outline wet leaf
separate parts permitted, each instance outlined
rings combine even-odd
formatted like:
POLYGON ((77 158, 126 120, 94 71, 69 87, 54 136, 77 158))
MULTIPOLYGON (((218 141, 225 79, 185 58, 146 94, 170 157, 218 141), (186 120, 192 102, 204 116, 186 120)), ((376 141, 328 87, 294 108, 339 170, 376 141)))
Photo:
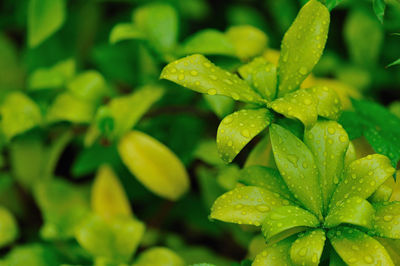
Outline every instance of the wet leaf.
POLYGON ((324 212, 326 212, 331 196, 342 177, 342 173, 344 166, 344 159, 349 143, 349 139, 346 132, 341 125, 333 121, 318 121, 310 130, 305 130, 304 141, 313 154, 318 169, 324 208, 324 212))
POLYGON ((177 255, 176 253, 169 249, 164 247, 154 247, 152 248, 147 250, 141 253, 138 258, 133 264, 133 266, 141 266, 160 265, 179 266, 183 266, 186 264, 185 263, 182 258, 177 255))
POLYGON ((381 265, 394 266, 394 265, 389 255, 385 249, 378 241, 364 233, 356 229, 351 228, 347 227, 338 227, 328 232, 328 237, 332 245, 344 262, 350 265, 381 265))
POLYGON ((176 200, 186 193, 190 185, 188 175, 184 166, 177 156, 166 146, 150 136, 144 133, 137 131, 131 131, 124 135, 120 140, 118 144, 118 150, 122 160, 127 167, 136 178, 145 186, 154 193, 170 200, 176 200))
POLYGON ((257 93, 244 81, 234 74, 232 74, 216 66, 203 56, 198 54, 185 57, 167 65, 162 72, 160 78, 169 80, 192 90, 202 93, 206 93, 210 95, 224 95, 240 101, 264 104, 265 100, 257 93))
POLYGON ((375 210, 372 205, 366 200, 359 197, 353 197, 339 202, 333 207, 329 211, 327 216, 326 216, 324 225, 326 228, 330 228, 335 227, 341 224, 351 224, 361 226, 367 228, 372 228, 374 221, 373 222, 375 210))
POLYGON ((317 167, 311 152, 303 142, 287 130, 273 123, 270 128, 270 134, 273 152, 278 169, 293 195, 308 209, 319 217, 322 215, 322 199, 318 175, 317 167))
POLYGON ((278 92, 279 97, 297 89, 302 82, 308 75, 319 60, 321 56, 326 43, 330 20, 329 10, 323 4, 316 0, 311 0, 305 4, 299 12, 294 22, 284 36, 281 47, 281 55, 279 59, 278 75, 280 82, 278 92))
POLYGON ((280 206, 287 205, 289 204, 289 202, 280 197, 279 194, 271 192, 262 188, 251 186, 242 186, 244 187, 239 187, 224 194, 215 201, 211 209, 210 218, 232 223, 243 224, 248 224, 260 226, 267 216, 268 212, 280 206))
POLYGON ((315 266, 319 265, 321 257, 323 251, 326 238, 325 233, 322 229, 314 229, 316 230, 311 230, 304 233, 301 233, 292 245, 290 251, 290 256, 293 263, 297 265, 304 265, 315 266))
POLYGON ((377 154, 370 155, 352 162, 345 170, 342 181, 338 185, 331 199, 330 206, 334 206, 338 202, 342 200, 357 196, 363 199, 366 199, 374 193, 378 187, 394 174, 395 170, 391 165, 389 159, 385 156, 377 154))
POLYGON ((333 120, 337 120, 339 117, 341 113, 342 106, 341 105, 340 99, 335 90, 331 89, 327 87, 323 86, 324 87, 315 87, 308 89, 307 90, 313 94, 317 101, 317 111, 319 116, 329 119, 333 120))
POLYGON ((394 239, 400 239, 400 202, 393 202, 387 203, 383 203, 373 204, 376 211, 373 229, 370 233, 377 236, 394 239))
POLYGON ((0 206, 0 247, 2 248, 9 245, 10 244, 14 241, 15 241, 19 234, 19 230, 17 222, 13 214, 7 209, 2 206, 0 206))
POLYGON ((269 134, 262 138, 250 152, 245 162, 244 168, 245 167, 256 165, 269 167, 276 168, 272 152, 272 148, 269 136, 269 134))
POLYGON ((226 162, 231 162, 242 149, 249 142, 257 135, 269 125, 272 118, 269 110, 262 108, 260 109, 248 110, 244 109, 236 112, 224 118, 218 127, 217 136, 217 145, 220 156, 226 162))
POLYGON ((296 206, 282 206, 268 212, 262 225, 262 232, 267 242, 274 238, 278 237, 279 234, 291 229, 302 227, 317 227, 320 223, 317 217, 311 213, 303 209, 296 206))
POLYGON ((262 266, 267 265, 272 266, 293 265, 290 256, 290 250, 291 246, 295 239, 296 238, 292 237, 283 240, 275 244, 269 246, 256 256, 252 265, 255 266, 262 266))

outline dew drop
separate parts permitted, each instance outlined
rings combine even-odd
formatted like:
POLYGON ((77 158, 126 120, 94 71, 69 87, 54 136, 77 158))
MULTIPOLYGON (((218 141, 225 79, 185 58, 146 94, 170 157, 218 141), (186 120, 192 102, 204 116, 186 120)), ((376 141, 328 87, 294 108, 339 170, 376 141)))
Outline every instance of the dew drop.
POLYGON ((197 76, 198 74, 199 73, 195 70, 193 70, 189 73, 193 76, 197 76))
POLYGON ((218 92, 214 89, 210 89, 206 92, 210 95, 214 95, 218 92))
POLYGON ((389 222, 392 221, 393 217, 392 215, 385 215, 383 218, 383 219, 385 222, 389 222))
POLYGON ((306 75, 308 71, 306 67, 302 67, 299 69, 299 73, 303 75, 306 75))
POLYGON ((241 131, 241 135, 246 138, 249 138, 250 137, 250 133, 248 129, 245 129, 241 131))
POLYGON ((185 78, 184 74, 180 74, 178 77, 178 80, 183 80, 185 78))

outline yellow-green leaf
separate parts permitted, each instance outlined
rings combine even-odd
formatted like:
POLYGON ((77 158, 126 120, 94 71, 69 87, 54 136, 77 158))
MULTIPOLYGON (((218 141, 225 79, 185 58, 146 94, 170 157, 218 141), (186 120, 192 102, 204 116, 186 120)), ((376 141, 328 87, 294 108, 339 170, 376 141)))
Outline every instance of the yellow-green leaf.
POLYGON ((152 248, 147 250, 140 254, 138 258, 133 264, 133 266, 154 266, 158 265, 173 266, 182 266, 186 265, 184 261, 181 257, 171 250, 167 248, 163 247, 154 247, 152 248))
POLYGON ((312 154, 306 145, 289 131, 278 125, 272 124, 270 128, 270 134, 273 152, 278 169, 293 195, 309 210, 320 218, 322 215, 322 198, 318 175, 317 167, 312 154))
POLYGON ((327 228, 331 228, 345 223, 350 224, 356 225, 371 229, 372 228, 375 210, 371 204, 366 200, 359 197, 353 197, 339 202, 339 203, 330 209, 328 215, 326 216, 324 226, 327 228))
POLYGON ((388 182, 385 182, 385 183, 378 187, 377 190, 367 199, 372 203, 387 202, 391 198, 393 191, 394 181, 392 185, 386 184, 388 182))
POLYGON ((13 214, 7 209, 1 206, 0 207, 0 246, 1 248, 6 246, 10 244, 18 237, 19 233, 18 225, 16 220, 13 214))
POLYGON ((150 136, 144 133, 137 131, 131 131, 122 137, 118 144, 118 150, 122 160, 127 167, 138 180, 150 190, 154 193, 170 200, 178 200, 189 188, 189 180, 188 175, 184 166, 177 156, 166 146, 150 136))
POLYGON ((110 40, 109 40, 111 44, 115 44, 116 43, 124 40, 139 39, 145 39, 146 37, 144 33, 133 24, 131 23, 122 23, 115 25, 112 29, 110 35, 110 40))
POLYGON ((243 60, 247 60, 252 57, 259 55, 266 49, 268 41, 266 34, 260 30, 252 26, 248 25, 240 25, 238 26, 232 26, 227 30, 226 35, 233 44, 236 54, 239 58, 243 60))
POLYGON ((216 66, 202 55, 197 54, 185 57, 169 64, 162 71, 160 78, 169 80, 192 90, 202 93, 206 93, 210 95, 224 95, 240 101, 264 104, 266 101, 245 82, 236 75, 222 69, 216 66))
POLYGON ((347 227, 338 227, 328 232, 328 237, 332 245, 343 261, 349 265, 377 265, 394 266, 394 265, 389 255, 383 246, 375 239, 356 229, 347 227))
POLYGON ((257 135, 269 125, 272 117, 270 111, 267 109, 262 108, 258 109, 241 110, 229 115, 223 119, 218 128, 217 135, 217 145, 221 158, 226 162, 231 162, 242 149, 249 142, 257 135))
POLYGON ((385 156, 378 154, 374 154, 362 158, 352 162, 344 171, 344 177, 337 187, 332 197, 330 204, 333 206, 338 202, 345 199, 357 196, 366 199, 374 193, 379 186, 383 184, 386 180, 394 174, 395 170, 391 165, 390 160, 385 156))
POLYGON ((293 263, 297 265, 301 265, 318 266, 319 264, 324 247, 325 241, 326 240, 325 231, 321 229, 315 229, 315 230, 304 232, 306 233, 301 233, 292 245, 290 251, 290 256, 293 263))
POLYGON ((299 90, 287 94, 283 97, 277 99, 270 103, 270 107, 275 111, 289 118, 296 119, 300 120, 306 127, 310 127, 316 122, 318 117, 317 106, 318 102, 311 92, 304 90, 299 90))
POLYGON ((232 223, 243 224, 248 224, 260 226, 266 217, 269 211, 273 210, 275 208, 289 204, 289 202, 281 197, 276 193, 271 192, 262 188, 253 186, 242 186, 226 193, 219 197, 214 203, 211 209, 210 218, 232 223))
POLYGON ((341 125, 333 121, 319 121, 310 129, 305 131, 304 136, 304 141, 313 154, 318 170, 324 206, 324 214, 327 210, 329 201, 336 186, 340 181, 344 165, 344 159, 349 143, 348 135, 341 125))
POLYGON ((102 99, 102 98, 108 94, 108 89, 105 81, 103 77, 99 72, 91 70, 92 71, 86 71, 80 74, 70 81, 67 85, 69 91, 75 96, 80 99, 95 103, 102 99))
POLYGON ((327 38, 329 28, 330 16, 328 9, 320 2, 316 0, 309 0, 302 8, 299 12, 294 22, 284 36, 281 47, 281 55, 279 59, 279 65, 278 69, 279 83, 278 96, 282 96, 289 92, 297 89, 302 82, 312 70, 319 60, 322 54, 327 38))
POLYGON ((382 203, 374 204, 375 210, 376 210, 374 224, 373 229, 371 232, 372 234, 377 235, 381 237, 396 239, 400 239, 400 202, 389 202, 391 203, 385 202, 387 203, 382 203))
POLYGON ((250 152, 246 160, 244 165, 245 167, 249 166, 258 165, 276 168, 272 152, 272 148, 270 140, 269 134, 266 134, 256 145, 250 152))
POLYGON ((247 64, 242 66, 238 69, 239 74, 248 82, 266 99, 270 101, 274 99, 276 95, 277 79, 277 74, 275 65, 269 62, 263 57, 257 57, 247 64))
POLYGON ((317 101, 317 111, 319 116, 330 119, 335 120, 339 118, 342 108, 341 102, 339 97, 335 91, 335 90, 329 88, 325 86, 320 87, 319 85, 319 87, 315 87, 308 89, 307 90, 313 94, 317 101))
POLYGON ((376 239, 383 245, 391 257, 395 265, 400 265, 400 240, 396 239, 380 238, 376 239))
POLYGON ((28 43, 31 48, 35 47, 41 43, 45 40, 60 28, 63 24, 65 20, 66 15, 65 9, 66 9, 64 0, 30 0, 28 7, 28 43))
POLYGON ((2 125, 2 130, 7 139, 10 139, 16 135, 20 134, 33 128, 40 125, 42 121, 42 116, 38 105, 26 95, 20 92, 13 92, 7 95, 1 107, 1 112, 2 120, 1 127, 2 125))
POLYGON ((293 264, 290 257, 290 249, 296 237, 290 237, 272 245, 270 245, 255 257, 254 261, 251 266, 266 266, 264 265, 273 266, 280 266, 285 265, 292 266, 293 264))
POLYGON ((292 201, 295 201, 295 199, 288 188, 286 184, 282 178, 278 170, 266 167, 254 165, 255 166, 250 166, 245 168, 240 172, 240 176, 239 181, 247 185, 252 186, 257 186, 279 194, 283 197, 292 201))
POLYGON ((99 169, 95 178, 94 182, 92 186, 91 195, 91 206, 93 211, 104 218, 107 219, 118 216, 122 216, 131 217, 132 213, 129 201, 123 187, 118 178, 110 166, 106 165, 102 165, 99 169))
MULTIPOLYGON (((262 232, 267 241, 269 241, 273 238, 278 238, 280 234, 288 230, 301 227, 317 227, 320 223, 317 217, 311 213, 303 209, 296 206, 281 206, 283 207, 276 208, 267 213, 267 214, 262 225, 262 232)), ((305 228, 301 229, 305 231, 305 228)))

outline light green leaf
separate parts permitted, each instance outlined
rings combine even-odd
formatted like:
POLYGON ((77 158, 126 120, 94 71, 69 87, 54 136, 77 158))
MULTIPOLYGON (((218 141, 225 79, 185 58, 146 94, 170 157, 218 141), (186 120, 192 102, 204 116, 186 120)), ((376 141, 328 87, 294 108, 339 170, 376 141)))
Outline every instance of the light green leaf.
POLYGON ((196 33, 183 42, 181 49, 180 47, 179 53, 183 55, 197 54, 212 55, 216 55, 235 56, 235 48, 231 42, 224 33, 213 29, 206 29, 196 33))
POLYGON ((249 142, 257 135, 269 125, 272 118, 269 110, 262 108, 260 109, 246 109, 238 111, 224 118, 218 127, 217 136, 217 145, 221 158, 226 162, 231 162, 242 149, 249 142))
POLYGON ((377 189, 368 199, 371 203, 388 202, 393 192, 393 190, 392 186, 395 186, 386 185, 385 183, 380 186, 377 189))
POLYGON ((1 107, 1 112, 2 120, 1 127, 2 125, 2 130, 7 139, 11 139, 13 137, 40 125, 42 121, 42 116, 38 105, 26 95, 20 92, 13 92, 7 95, 1 107))
POLYGON ((30 0, 28 8, 28 43, 31 48, 33 48, 37 46, 45 40, 60 28, 63 24, 65 20, 66 14, 65 0, 30 0))
POLYGON ((272 124, 270 128, 270 134, 273 152, 277 166, 282 176, 290 190, 299 201, 308 209, 319 217, 322 217, 322 199, 318 175, 317 167, 311 152, 303 142, 287 130, 282 127, 275 124, 272 124))
POLYGON ((210 95, 224 95, 240 101, 264 104, 265 100, 257 93, 244 81, 234 74, 232 74, 216 66, 203 56, 198 54, 186 57, 185 57, 167 65, 162 72, 160 78, 169 80, 192 90, 202 93, 206 93, 210 95))
POLYGON ((224 117, 233 112, 235 105, 235 101, 231 98, 226 96, 220 95, 212 95, 204 94, 203 96, 206 101, 213 111, 218 117, 222 119, 224 117))
POLYGON ((174 8, 169 5, 160 3, 153 3, 138 8, 134 11, 133 15, 133 19, 134 25, 138 27, 139 30, 146 34, 147 38, 152 46, 162 53, 171 52, 175 47, 178 35, 178 19, 177 14, 174 8))
POLYGON ((267 48, 268 38, 265 33, 260 30, 259 29, 249 25, 240 25, 238 26, 232 26, 226 31, 226 35, 228 39, 232 42, 236 52, 236 54, 239 58, 243 60, 247 60, 255 56, 259 55, 267 48))
POLYGON ((326 0, 325 3, 329 11, 330 11, 342 2, 344 0, 326 0))
POLYGON ((357 196, 363 199, 366 199, 374 193, 378 187, 384 183, 389 177, 393 176, 395 169, 391 166, 390 161, 386 156, 376 154, 370 155, 352 162, 349 166, 345 169, 343 179, 338 185, 331 199, 330 206, 334 206, 338 202, 345 199, 357 196))
POLYGON ((311 230, 304 233, 301 233, 292 245, 290 251, 290 256, 293 263, 297 265, 301 265, 318 266, 320 261, 321 257, 323 251, 326 238, 325 233, 322 229, 317 229, 311 231, 311 230))
POLYGON ((346 199, 340 202, 329 210, 328 214, 325 220, 324 226, 327 228, 332 228, 344 223, 356 225, 371 229, 373 224, 374 215, 375 211, 372 205, 366 200, 359 197, 351 197, 353 198, 346 199))
POLYGON ((279 194, 271 192, 262 188, 251 186, 242 186, 244 187, 239 187, 220 196, 214 203, 211 209, 210 218, 232 223, 245 224, 260 226, 265 219, 269 211, 281 206, 290 204, 289 202, 280 197, 279 194))
POLYGON ((320 223, 318 219, 311 213, 303 209, 296 206, 282 206, 274 209, 267 213, 267 214, 262 225, 262 232, 268 243, 273 238, 279 238, 279 234, 291 229, 300 228, 299 231, 305 230, 304 226, 305 227, 317 227, 320 223))
POLYGON ((282 178, 278 170, 266 167, 254 165, 254 166, 245 167, 240 173, 239 181, 247 185, 252 186, 256 186, 261 187, 272 192, 275 192, 279 194, 283 197, 291 201, 295 201, 295 199, 288 188, 286 184, 282 178))
POLYGON ((319 116, 333 120, 337 120, 339 118, 341 111, 342 108, 339 96, 337 94, 334 90, 324 86, 322 87, 315 87, 308 89, 307 90, 313 94, 317 101, 317 111, 319 116))
POLYGON ((95 105, 91 103, 76 97, 68 92, 64 92, 66 93, 59 94, 55 99, 52 104, 47 111, 46 120, 51 123, 62 121, 68 121, 74 123, 87 123, 91 122, 94 116, 95 112, 95 105))
POLYGON ((5 258, 0 261, 0 265, 5 266, 10 266, 8 265, 17 266, 27 266, 25 265, 34 266, 45 266, 62 265, 62 261, 59 255, 54 248, 53 249, 50 245, 35 243, 28 244, 18 245, 11 250, 5 257, 5 258))
POLYGON ((276 66, 268 61, 263 57, 257 57, 247 64, 242 66, 238 69, 239 74, 249 83, 266 99, 270 101, 274 99, 276 95, 277 79, 277 73, 276 66))
POLYGON ((317 121, 318 115, 317 106, 318 102, 312 93, 306 90, 299 90, 287 94, 283 97, 277 99, 270 103, 270 107, 275 111, 289 118, 294 119, 298 119, 303 123, 305 127, 309 127, 313 125, 317 121))
POLYGON ((287 93, 297 89, 302 82, 312 70, 319 60, 322 54, 327 38, 330 20, 330 15, 328 9, 320 2, 316 0, 311 0, 305 4, 299 12, 294 22, 284 36, 281 47, 281 55, 279 59, 278 75, 280 83, 277 96, 281 97, 287 93))
POLYGON ((76 67, 75 61, 72 59, 68 59, 58 63, 50 68, 42 68, 38 69, 32 73, 29 78, 29 89, 34 90, 46 89, 53 88, 60 88, 64 86, 68 80, 69 80, 75 75, 76 67))
POLYGON ((377 240, 383 245, 391 257, 395 265, 400 265, 400 240, 396 239, 378 238, 377 240))
MULTIPOLYGON (((138 258, 133 264, 133 266, 147 266, 158 265, 179 266, 183 266, 186 264, 185 263, 181 257, 176 254, 176 253, 169 249, 164 247, 154 247, 152 248, 147 250, 140 254, 138 258)), ((204 265, 208 265, 210 264, 206 264, 204 265)))
POLYGON ((239 174, 240 170, 238 166, 234 164, 230 164, 232 165, 225 165, 221 168, 219 169, 217 177, 217 181, 220 187, 224 189, 225 189, 225 191, 234 189, 237 185, 239 177, 239 174))
POLYGON ((126 166, 137 179, 145 186, 154 193, 158 195, 173 201, 177 200, 185 194, 189 188, 190 184, 188 174, 183 164, 177 156, 166 146, 157 140, 146 134, 139 131, 130 131, 119 140, 118 147, 119 155, 126 166))
POLYGON ((272 148, 269 135, 268 132, 256 145, 250 152, 245 162, 244 167, 253 166, 253 165, 257 165, 276 168, 272 152, 272 148))
POLYGON ((224 163, 219 156, 216 143, 214 139, 204 139, 199 143, 194 152, 194 157, 203 161, 211 165, 217 166, 219 165, 223 165, 224 163))
POLYGON ((85 101, 96 103, 102 99, 108 93, 108 89, 105 81, 103 77, 99 72, 95 71, 85 71, 77 76, 72 80, 68 83, 67 88, 73 95, 82 100, 87 100, 85 101))
POLYGON ((344 163, 344 159, 349 143, 348 135, 341 125, 333 121, 318 121, 310 130, 305 130, 304 141, 313 154, 318 169, 324 208, 324 213, 327 211, 328 205, 335 188, 341 179, 344 163))
POLYGON ((125 40, 137 39, 142 40, 146 38, 146 35, 133 24, 131 23, 121 23, 116 25, 115 25, 111 31, 110 36, 109 42, 112 44, 125 40))
POLYGON ((113 127, 109 133, 109 137, 114 140, 119 138, 134 127, 140 119, 150 108, 150 107, 164 95, 164 88, 159 86, 151 85, 147 85, 137 90, 129 95, 114 98, 108 103, 107 108, 109 112, 109 116, 104 116, 97 121, 98 125, 108 119, 112 119, 113 127))
POLYGON ((19 233, 18 225, 16 220, 13 214, 7 209, 1 206, 0 207, 0 247, 2 248, 9 245, 10 244, 18 237, 19 233))
POLYGON ((75 231, 75 236, 79 244, 95 258, 106 258, 111 259, 116 263, 127 262, 131 257, 137 248, 144 233, 145 227, 143 223, 131 217, 116 217, 110 220, 106 220, 94 214, 87 216, 75 231))
POLYGON ((400 58, 395 61, 389 64, 387 67, 391 67, 395 65, 399 65, 400 63, 400 58))
POLYGON ((347 168, 351 163, 357 159, 357 156, 353 142, 350 141, 349 144, 348 148, 345 155, 344 162, 344 167, 347 168))
POLYGON ((380 22, 383 23, 383 16, 384 18, 386 4, 384 0, 374 0, 373 3, 373 8, 376 15, 380 22))
POLYGON ((266 266, 264 265, 272 266, 293 265, 290 256, 290 250, 291 246, 295 239, 294 237, 290 237, 292 238, 287 238, 275 244, 269 246, 256 256, 251 266, 266 266))
POLYGON ((34 197, 41 211, 44 220, 44 224, 40 230, 40 234, 43 239, 50 240, 63 240, 71 238, 74 234, 76 227, 82 220, 89 211, 89 198, 88 191, 85 187, 81 187, 69 183, 61 179, 54 179, 44 182, 38 183, 34 188, 34 197))
POLYGON ((377 265, 394 266, 394 265, 389 255, 383 246, 378 241, 359 230, 347 227, 338 227, 328 232, 328 237, 332 245, 344 262, 350 265, 377 265))
POLYGON ((400 202, 386 202, 384 203, 379 203, 374 205, 376 211, 374 223, 373 230, 369 233, 375 235, 382 237, 396 239, 400 239, 400 202))

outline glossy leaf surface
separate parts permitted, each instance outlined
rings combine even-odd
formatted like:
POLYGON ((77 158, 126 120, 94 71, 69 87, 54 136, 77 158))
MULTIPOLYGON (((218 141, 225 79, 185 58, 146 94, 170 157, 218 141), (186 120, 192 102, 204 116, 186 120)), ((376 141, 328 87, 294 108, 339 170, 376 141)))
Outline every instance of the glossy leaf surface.
POLYGON ((373 230, 372 229, 372 233, 381 237, 389 238, 394 239, 400 239, 400 202, 391 202, 389 203, 382 203, 374 204, 376 211, 373 230))
POLYGON ((290 249, 294 240, 293 236, 292 238, 288 238, 281 241, 275 244, 269 246, 256 256, 252 265, 253 266, 262 266, 267 265, 272 266, 293 265, 290 256, 290 249))
POLYGON ((321 257, 323 251, 326 238, 325 233, 322 229, 317 229, 315 230, 311 230, 304 233, 301 233, 292 245, 290 251, 290 256, 293 263, 297 265, 306 265, 315 266, 319 265, 321 257))

